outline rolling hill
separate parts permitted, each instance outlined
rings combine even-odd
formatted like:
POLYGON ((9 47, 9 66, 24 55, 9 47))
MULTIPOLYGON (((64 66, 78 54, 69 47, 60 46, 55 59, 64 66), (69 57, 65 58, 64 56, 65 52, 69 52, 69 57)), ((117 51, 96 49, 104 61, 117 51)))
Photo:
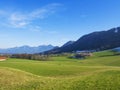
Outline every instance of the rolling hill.
POLYGON ((64 56, 51 57, 51 61, 36 61, 24 59, 13 59, 11 58, 5 61, 0 62, 0 90, 119 90, 120 88, 120 56, 115 54, 117 52, 109 51, 110 50, 106 51, 98 52, 93 53, 93 56, 84 60, 70 59, 64 56))

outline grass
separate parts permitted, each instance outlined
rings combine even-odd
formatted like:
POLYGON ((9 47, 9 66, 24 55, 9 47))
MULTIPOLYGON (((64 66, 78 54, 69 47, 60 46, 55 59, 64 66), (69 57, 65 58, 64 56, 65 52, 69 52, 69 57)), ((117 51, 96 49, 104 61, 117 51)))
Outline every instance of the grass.
POLYGON ((51 57, 51 60, 53 61, 37 61, 21 59, 9 59, 5 61, 0 62, 0 90, 120 90, 120 56, 115 54, 117 53, 116 52, 108 51, 104 51, 102 52, 97 52, 91 57, 84 60, 70 59, 69 58, 60 56, 56 57, 51 57))

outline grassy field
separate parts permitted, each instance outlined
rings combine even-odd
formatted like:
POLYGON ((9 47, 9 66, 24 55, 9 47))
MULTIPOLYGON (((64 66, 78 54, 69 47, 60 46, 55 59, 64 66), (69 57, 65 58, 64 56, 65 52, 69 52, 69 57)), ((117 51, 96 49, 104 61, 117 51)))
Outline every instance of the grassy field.
POLYGON ((37 61, 21 59, 9 59, 5 61, 0 62, 0 90, 120 90, 120 55, 117 55, 116 52, 108 51, 104 51, 100 52, 97 52, 91 57, 81 60, 74 59, 70 59, 66 57, 61 56, 55 57, 51 57, 51 61, 37 61))

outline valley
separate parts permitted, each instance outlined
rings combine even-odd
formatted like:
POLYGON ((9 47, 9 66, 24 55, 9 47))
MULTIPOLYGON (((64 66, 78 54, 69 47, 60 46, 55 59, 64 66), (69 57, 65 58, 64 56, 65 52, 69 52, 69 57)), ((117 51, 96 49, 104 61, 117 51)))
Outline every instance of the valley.
POLYGON ((84 90, 119 90, 120 88, 120 81, 119 83, 120 77, 120 57, 119 55, 115 55, 114 52, 107 50, 109 51, 95 52, 92 57, 89 57, 83 60, 75 59, 69 59, 69 58, 65 56, 61 56, 51 57, 51 60, 49 61, 38 61, 23 59, 15 59, 9 58, 8 60, 0 62, 0 89, 3 90, 84 90))

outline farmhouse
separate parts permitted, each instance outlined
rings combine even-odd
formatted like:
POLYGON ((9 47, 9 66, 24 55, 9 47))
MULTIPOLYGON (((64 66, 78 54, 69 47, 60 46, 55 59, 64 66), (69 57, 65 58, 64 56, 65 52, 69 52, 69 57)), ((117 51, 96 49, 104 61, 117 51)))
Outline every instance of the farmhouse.
POLYGON ((8 58, 4 56, 0 56, 0 61, 3 61, 7 59, 8 58))
POLYGON ((82 59, 83 59, 87 57, 89 57, 93 55, 92 52, 88 51, 76 51, 73 56, 69 57, 71 58, 82 59))

